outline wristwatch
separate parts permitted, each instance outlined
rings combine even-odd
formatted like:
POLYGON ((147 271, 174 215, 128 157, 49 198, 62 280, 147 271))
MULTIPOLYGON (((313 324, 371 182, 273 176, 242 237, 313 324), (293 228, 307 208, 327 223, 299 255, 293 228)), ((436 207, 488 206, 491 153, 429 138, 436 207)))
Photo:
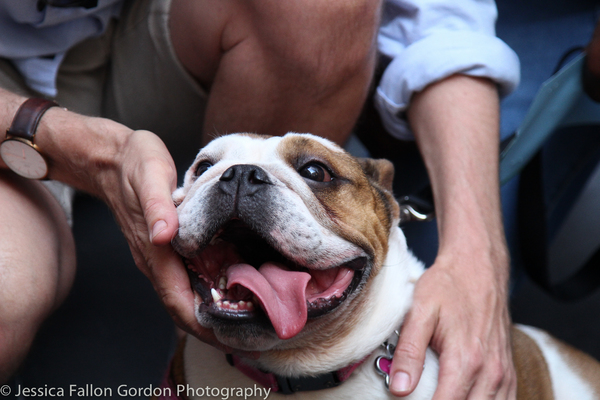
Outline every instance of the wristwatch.
POLYGON ((50 108, 59 105, 55 102, 41 98, 30 98, 21 105, 16 114, 9 129, 7 131, 6 138, 0 145, 0 155, 5 164, 14 172, 26 178, 33 179, 45 179, 48 173, 48 166, 46 160, 34 142, 35 133, 42 115, 50 108))

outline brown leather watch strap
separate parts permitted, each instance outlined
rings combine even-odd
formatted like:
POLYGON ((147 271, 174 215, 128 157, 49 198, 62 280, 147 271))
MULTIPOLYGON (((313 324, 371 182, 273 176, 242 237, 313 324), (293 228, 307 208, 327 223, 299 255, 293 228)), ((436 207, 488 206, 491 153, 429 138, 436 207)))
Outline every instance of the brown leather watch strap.
POLYGON ((28 140, 32 142, 39 122, 43 114, 50 108, 58 105, 56 102, 41 98, 30 98, 22 104, 15 115, 11 126, 7 131, 7 135, 19 137, 28 140))

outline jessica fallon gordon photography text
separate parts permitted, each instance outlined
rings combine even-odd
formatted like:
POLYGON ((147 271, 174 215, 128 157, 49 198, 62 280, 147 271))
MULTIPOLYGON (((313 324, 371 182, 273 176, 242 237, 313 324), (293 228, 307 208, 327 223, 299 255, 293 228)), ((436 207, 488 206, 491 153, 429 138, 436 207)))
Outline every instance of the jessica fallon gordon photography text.
MULTIPOLYGON (((108 398, 119 397, 141 397, 148 398, 154 396, 158 398, 163 397, 167 398, 184 395, 190 397, 195 396, 225 400, 232 399, 245 399, 258 397, 266 399, 270 396, 271 388, 267 389, 254 385, 254 387, 238 388, 232 387, 228 388, 206 387, 192 387, 188 385, 177 385, 174 387, 160 387, 156 386, 140 387, 134 387, 127 385, 120 385, 116 388, 106 387, 100 387, 89 384, 81 385, 72 384, 67 387, 55 387, 47 385, 36 387, 26 387, 19 384, 15 389, 15 393, 12 393, 17 397, 39 397, 48 398, 55 397, 59 398, 64 397, 108 398)), ((0 395, 6 396, 11 393, 2 391, 0 395)))

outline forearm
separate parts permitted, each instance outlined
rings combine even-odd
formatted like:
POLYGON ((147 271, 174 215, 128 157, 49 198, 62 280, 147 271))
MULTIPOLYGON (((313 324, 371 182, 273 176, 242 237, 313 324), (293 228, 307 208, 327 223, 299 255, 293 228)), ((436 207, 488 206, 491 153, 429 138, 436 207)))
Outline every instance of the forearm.
POLYGON ((439 355, 440 368, 436 398, 459 400, 484 398, 513 399, 516 393, 516 381, 510 346, 510 321, 507 302, 508 260, 501 217, 498 181, 498 95, 491 81, 456 75, 434 84, 414 96, 408 116, 431 179, 437 216, 440 246, 434 265, 425 272, 415 286, 413 306, 405 319, 393 362, 391 390, 394 394, 405 396, 414 390, 420 378, 426 348, 431 346, 439 355))
POLYGON ((499 154, 499 102, 496 87, 492 82, 482 79, 456 75, 430 86, 414 96, 408 116, 430 176, 434 195, 440 240, 439 256, 443 256, 449 252, 466 251, 465 257, 490 256, 499 258, 490 261, 500 268, 495 272, 504 283, 508 277, 507 258, 501 215, 498 172, 499 154))
MULTIPOLYGON (((105 174, 118 168, 122 154, 121 150, 133 131, 120 124, 106 119, 89 117, 77 114, 60 107, 52 107, 45 112, 37 128, 34 142, 40 149, 49 164, 49 178, 61 181, 97 196, 102 197, 101 183, 105 174)), ((0 89, 0 128, 3 141, 6 130, 10 125, 19 107, 26 99, 25 97, 0 89)), ((0 167, 7 167, 0 161, 0 167)))
MULTIPOLYGON (((45 156, 49 165, 49 178, 64 182, 98 197, 105 201, 111 209, 130 246, 134 260, 142 272, 151 280, 161 299, 181 327, 208 341, 214 340, 211 332, 202 330, 193 313, 193 296, 186 271, 179 256, 173 250, 170 243, 178 227, 178 217, 171 195, 175 189, 177 177, 175 165, 164 143, 152 132, 141 130, 132 130, 119 123, 107 119, 83 116, 58 107, 51 107, 41 118, 34 140, 45 156)), ((0 89, 0 129, 5 130, 10 124, 18 108, 26 99, 0 89)))
MULTIPOLYGON (((19 107, 27 98, 13 93, 4 89, 0 88, 0 141, 4 140, 6 131, 10 126, 13 118, 17 111, 19 107)), ((0 157, 0 166, 5 167, 5 166, 0 157)))

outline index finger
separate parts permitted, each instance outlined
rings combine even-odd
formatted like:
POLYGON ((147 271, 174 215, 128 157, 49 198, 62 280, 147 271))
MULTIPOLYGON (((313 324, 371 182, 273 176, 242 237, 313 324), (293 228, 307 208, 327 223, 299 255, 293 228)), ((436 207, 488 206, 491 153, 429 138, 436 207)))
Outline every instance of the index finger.
POLYGON ((413 306, 407 315, 403 324, 397 346, 394 355, 390 373, 391 380, 390 385, 390 392, 396 396, 407 396, 413 392, 417 386, 421 377, 425 360, 426 352, 434 332, 436 324, 436 320, 434 316, 425 313, 417 307, 413 306))

